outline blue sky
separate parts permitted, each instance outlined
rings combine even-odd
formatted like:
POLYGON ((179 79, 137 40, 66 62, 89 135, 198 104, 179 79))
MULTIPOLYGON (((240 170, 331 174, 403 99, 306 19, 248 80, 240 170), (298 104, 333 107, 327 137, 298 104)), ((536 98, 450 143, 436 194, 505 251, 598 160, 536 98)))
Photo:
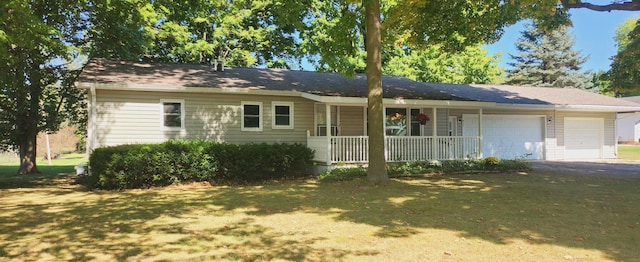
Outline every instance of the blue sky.
MULTIPOLYGON (((634 16, 640 16, 640 12, 621 11, 603 12, 590 11, 590 10, 575 9, 570 11, 573 25, 570 31, 574 36, 576 42, 574 46, 574 50, 580 51, 583 56, 588 54, 589 58, 583 65, 583 69, 596 71, 601 70, 605 71, 609 69, 611 60, 609 58, 615 55, 617 51, 614 38, 616 28, 627 19, 634 16)), ((515 42, 519 38, 524 27, 524 23, 521 22, 506 29, 505 33, 498 42, 484 47, 491 53, 489 54, 502 53, 501 61, 500 65, 505 68, 509 68, 507 63, 511 62, 509 54, 518 54, 515 50, 515 42)), ((607 3, 611 1, 590 1, 593 3, 607 3)))

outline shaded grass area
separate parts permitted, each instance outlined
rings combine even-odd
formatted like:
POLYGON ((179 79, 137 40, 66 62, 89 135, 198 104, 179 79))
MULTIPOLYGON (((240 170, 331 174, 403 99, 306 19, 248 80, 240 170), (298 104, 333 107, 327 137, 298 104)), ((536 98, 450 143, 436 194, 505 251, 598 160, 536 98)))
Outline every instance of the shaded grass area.
POLYGON ((467 261, 637 261, 640 256, 640 214, 637 204, 640 200, 639 181, 566 173, 533 173, 465 174, 394 179, 385 186, 372 186, 363 180, 322 183, 312 180, 274 182, 249 186, 213 187, 201 184, 194 184, 144 190, 112 191, 85 191, 78 186, 69 185, 65 179, 43 185, 24 188, 4 188, 0 190, 0 256, 8 260, 104 260, 135 261, 148 259, 157 260, 221 260, 266 261, 278 259, 296 261, 436 261, 444 260, 467 261))
POLYGON ((632 160, 640 160, 640 145, 619 145, 618 148, 619 159, 632 160))
POLYGON ((75 171, 74 167, 87 162, 84 154, 68 154, 61 157, 62 158, 52 160, 52 165, 48 165, 46 160, 37 161, 38 169, 42 174, 18 175, 17 172, 19 168, 19 162, 16 161, 3 164, 0 164, 0 189, 27 187, 44 186, 48 185, 53 186, 58 185, 61 183, 71 183, 73 179, 72 175, 74 175, 75 171))

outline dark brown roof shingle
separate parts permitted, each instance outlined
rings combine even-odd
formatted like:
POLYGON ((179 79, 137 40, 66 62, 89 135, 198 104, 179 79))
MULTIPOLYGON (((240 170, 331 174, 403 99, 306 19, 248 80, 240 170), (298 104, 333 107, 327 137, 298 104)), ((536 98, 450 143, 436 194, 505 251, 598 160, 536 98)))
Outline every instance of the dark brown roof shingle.
MULTIPOLYGON (((227 68, 222 72, 217 72, 213 66, 192 64, 148 63, 93 59, 86 65, 78 81, 82 83, 105 83, 139 87, 202 87, 206 88, 296 91, 323 96, 360 97, 367 97, 366 75, 357 74, 351 79, 336 73, 324 73, 276 69, 240 68, 227 68)), ((417 82, 403 77, 384 76, 382 81, 384 98, 398 98, 424 100, 441 100, 494 102, 500 104, 527 105, 569 105, 637 107, 638 104, 597 94, 582 90, 573 89, 531 87, 496 85, 447 84, 417 82)))

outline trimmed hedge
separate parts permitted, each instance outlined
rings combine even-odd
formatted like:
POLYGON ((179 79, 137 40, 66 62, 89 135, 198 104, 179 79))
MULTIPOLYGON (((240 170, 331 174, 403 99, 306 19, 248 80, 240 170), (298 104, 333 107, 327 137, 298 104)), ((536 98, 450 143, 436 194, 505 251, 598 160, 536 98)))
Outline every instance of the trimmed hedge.
POLYGON ((172 140, 161 144, 146 144, 124 145, 100 148, 94 150, 89 159, 90 175, 81 179, 80 183, 90 188, 115 189, 147 188, 154 186, 163 186, 185 182, 210 181, 218 183, 237 182, 247 182, 305 176, 309 174, 313 166, 313 151, 305 146, 298 144, 245 144, 241 145, 220 143, 199 140, 185 141, 172 140))

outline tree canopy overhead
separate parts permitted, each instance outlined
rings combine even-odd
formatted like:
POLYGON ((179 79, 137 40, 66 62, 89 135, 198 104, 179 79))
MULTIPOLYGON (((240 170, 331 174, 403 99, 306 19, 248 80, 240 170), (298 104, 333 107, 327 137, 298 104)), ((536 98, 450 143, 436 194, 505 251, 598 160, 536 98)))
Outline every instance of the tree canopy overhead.
POLYGON ((498 66, 500 55, 495 55, 489 56, 487 51, 483 49, 482 45, 477 44, 469 47, 460 52, 442 52, 441 48, 437 46, 432 46, 422 49, 415 50, 406 48, 397 48, 383 52, 383 73, 386 75, 403 76, 413 80, 422 82, 443 83, 486 84, 498 82, 503 78, 504 69, 498 66))
POLYGON ((562 6, 569 9, 573 8, 575 9, 579 8, 583 8, 595 11, 604 11, 608 12, 617 10, 622 11, 636 11, 640 10, 640 0, 624 1, 611 1, 611 3, 605 4, 594 4, 589 1, 584 2, 580 0, 561 0, 562 6))
POLYGON ((0 4, 0 131, 1 149, 17 148, 20 155, 20 166, 18 173, 22 174, 39 172, 36 165, 36 137, 38 132, 46 130, 55 131, 63 120, 76 116, 75 105, 80 99, 80 92, 73 87, 73 80, 77 72, 70 69, 70 65, 63 61, 70 61, 78 50, 69 44, 77 40, 76 29, 85 23, 81 14, 84 5, 79 1, 70 0, 64 1, 38 1, 8 0, 0 4))
MULTIPOLYGON (((381 70, 371 68, 381 68, 382 50, 410 47, 416 50, 434 46, 447 50, 458 51, 478 43, 495 41, 501 36, 505 27, 523 19, 537 19, 543 29, 569 23, 568 8, 587 8, 600 11, 619 10, 640 10, 639 0, 614 2, 599 6, 577 0, 547 0, 492 1, 448 1, 389 0, 382 3, 378 0, 319 0, 229 1, 225 0, 155 1, 133 0, 100 1, 90 0, 5 0, 0 3, 0 77, 2 89, 0 97, 3 106, 0 115, 3 145, 20 147, 21 161, 20 173, 36 173, 35 136, 39 130, 55 130, 64 100, 74 100, 70 86, 75 75, 66 62, 75 60, 81 55, 122 59, 209 63, 220 58, 235 66, 262 64, 286 66, 287 60, 298 61, 303 54, 317 60, 327 70, 333 69, 347 75, 362 69, 362 58, 365 52, 370 104, 369 109, 371 137, 371 159, 384 159, 384 144, 372 141, 382 141, 382 109, 381 70)), ((368 171, 373 181, 386 176, 383 161, 372 162, 368 171)))
POLYGON ((640 59, 640 25, 640 20, 636 17, 628 20, 618 27, 615 38, 618 46, 618 53, 613 57, 610 70, 606 73, 606 77, 609 81, 609 87, 608 91, 612 92, 618 96, 636 95, 640 93, 640 65, 637 64, 640 59))
POLYGON ((149 60, 183 63, 198 63, 215 64, 217 60, 224 60, 228 64, 234 66, 249 66, 262 65, 282 59, 295 61, 299 50, 293 25, 282 22, 281 14, 289 12, 276 3, 267 0, 253 1, 177 1, 159 0, 147 4, 139 11, 145 20, 144 29, 151 40, 143 58, 149 60))

